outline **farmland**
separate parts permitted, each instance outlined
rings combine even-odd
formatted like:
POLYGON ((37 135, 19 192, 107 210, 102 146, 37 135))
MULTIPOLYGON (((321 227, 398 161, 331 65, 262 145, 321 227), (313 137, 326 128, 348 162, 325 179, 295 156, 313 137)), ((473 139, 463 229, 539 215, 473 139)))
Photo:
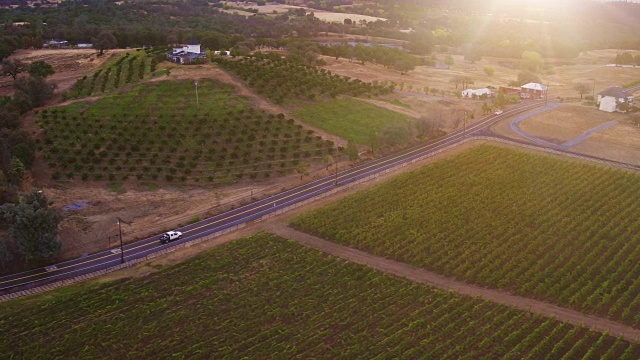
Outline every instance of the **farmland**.
POLYGON ((126 52, 121 54, 112 61, 96 71, 90 76, 85 76, 77 81, 71 90, 69 96, 76 98, 95 95, 104 94, 128 84, 135 83, 143 79, 150 73, 155 73, 157 64, 164 59, 166 50, 165 48, 157 48, 155 49, 139 49, 135 51, 126 52))
POLYGON ((339 95, 362 96, 385 94, 391 92, 392 87, 362 81, 358 79, 354 79, 333 74, 329 71, 306 65, 286 59, 281 59, 278 55, 270 54, 256 54, 255 56, 236 61, 219 58, 212 59, 225 69, 236 74, 259 93, 278 104, 295 100, 313 100, 325 97, 335 97, 339 95))
POLYGON ((294 218, 291 223, 297 228, 333 241, 432 270, 457 279, 492 288, 498 288, 610 318, 637 326, 640 322, 640 222, 634 214, 640 213, 640 206, 634 199, 640 187, 638 174, 484 145, 401 176, 325 207, 294 218))
POLYGON ((334 134, 346 139, 354 141, 359 144, 368 144, 372 136, 380 133, 382 129, 391 124, 396 123, 408 122, 411 118, 407 116, 372 105, 351 99, 336 99, 306 105, 295 111, 294 115, 306 123, 334 134))
POLYGON ((228 244, 143 278, 69 287, 34 298, 1 303, 3 337, 0 341, 0 352, 8 356, 33 359, 63 357, 73 354, 78 357, 153 358, 172 356, 194 358, 321 358, 354 357, 373 358, 377 356, 397 358, 479 358, 538 359, 542 358, 633 359, 640 357, 640 345, 501 305, 437 290, 376 272, 363 266, 344 262, 266 233, 260 233, 228 244))
POLYGON ((140 180, 209 184, 224 184, 243 178, 259 179, 292 172, 301 167, 336 151, 332 143, 324 140, 279 114, 270 114, 250 107, 246 99, 235 95, 234 87, 214 81, 201 81, 198 87, 199 95, 197 100, 194 84, 189 81, 137 85, 129 92, 110 95, 94 103, 79 102, 65 107, 43 110, 39 115, 38 126, 43 129, 43 135, 37 142, 56 180, 64 179, 124 181, 133 176, 140 180))

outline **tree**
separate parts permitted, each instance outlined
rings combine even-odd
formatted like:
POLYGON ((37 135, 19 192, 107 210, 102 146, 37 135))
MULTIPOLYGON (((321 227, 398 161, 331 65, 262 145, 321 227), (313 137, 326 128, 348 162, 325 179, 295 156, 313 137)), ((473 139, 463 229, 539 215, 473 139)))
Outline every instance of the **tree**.
POLYGON ((41 78, 45 78, 56 73, 52 66, 44 61, 40 60, 31 63, 28 67, 28 72, 32 77, 41 78))
POLYGON ((591 87, 589 84, 585 83, 575 83, 573 87, 580 95, 582 100, 584 94, 586 94, 590 92, 591 91, 591 87))
POLYGON ((447 56, 445 60, 445 64, 449 67, 455 64, 453 57, 452 58, 451 54, 447 54, 447 56))
POLYGON ((489 66, 485 66, 483 70, 484 70, 485 74, 491 77, 495 74, 495 70, 494 68, 489 66))
POLYGON ((18 158, 14 156, 10 162, 9 168, 7 172, 7 179, 8 183, 12 186, 17 187, 21 184, 24 179, 24 177, 26 170, 24 165, 18 158))
POLYGON ((518 72, 517 79, 518 80, 512 81, 508 84, 511 86, 521 86, 525 84, 533 82, 535 83, 539 83, 540 81, 539 77, 536 75, 532 73, 527 71, 524 71, 519 73, 518 72))
POLYGON ((20 120, 18 112, 5 106, 0 107, 0 129, 9 129, 14 130, 19 128, 22 124, 20 120))
POLYGON ((543 67, 544 63, 542 56, 538 53, 534 51, 524 51, 522 54, 521 70, 535 73, 539 71, 543 67))
POLYGON ((27 65, 20 60, 4 59, 3 58, 1 70, 2 71, 2 75, 7 76, 11 76, 15 82, 17 75, 27 70, 27 65))
POLYGON ((117 47, 117 41, 113 33, 104 31, 100 33, 96 38, 92 39, 94 47, 99 50, 99 56, 103 55, 104 51, 110 49, 117 47))
POLYGON ((26 263, 34 260, 53 257, 58 254, 61 248, 61 244, 58 237, 59 227, 62 217, 58 212, 49 207, 49 202, 45 195, 40 191, 32 190, 32 192, 21 198, 19 204, 5 204, 2 211, 5 219, 9 225, 9 231, 17 246, 18 251, 26 263))
POLYGON ((348 141, 347 146, 345 150, 345 152, 351 161, 357 160, 359 158, 358 149, 356 143, 352 141, 348 141))
POLYGON ((53 87, 42 78, 28 76, 22 77, 15 80, 14 85, 15 90, 14 99, 19 103, 25 103, 25 106, 38 107, 44 105, 46 101, 50 99, 53 95, 53 87))
POLYGON ((0 238, 0 266, 1 264, 3 271, 5 268, 5 263, 12 260, 12 256, 7 247, 6 244, 5 240, 2 238, 0 238))

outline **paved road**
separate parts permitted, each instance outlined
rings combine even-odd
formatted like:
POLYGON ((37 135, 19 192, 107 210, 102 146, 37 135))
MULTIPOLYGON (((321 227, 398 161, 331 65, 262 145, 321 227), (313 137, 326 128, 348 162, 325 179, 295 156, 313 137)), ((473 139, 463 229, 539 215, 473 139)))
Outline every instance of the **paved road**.
POLYGON ((467 136, 486 134, 488 128, 499 121, 545 105, 543 102, 526 102, 499 115, 489 115, 467 126, 429 143, 362 164, 331 176, 326 177, 204 220, 178 229, 184 234, 182 239, 166 244, 161 244, 156 236, 125 245, 123 254, 119 254, 119 249, 107 250, 79 258, 59 263, 53 266, 10 275, 0 278, 0 295, 11 293, 113 267, 120 264, 122 260, 127 261, 134 260, 179 244, 195 240, 251 221, 311 198, 340 186, 357 181, 373 174, 379 173, 404 163, 408 163, 427 154, 457 143, 467 136))
POLYGON ((160 250, 199 238, 260 218, 265 215, 280 210, 328 191, 338 186, 350 183, 420 157, 425 154, 453 144, 478 131, 489 127, 498 121, 543 105, 541 102, 529 102, 509 110, 498 116, 490 115, 469 125, 466 129, 460 129, 425 145, 416 147, 339 172, 336 176, 329 176, 238 208, 196 223, 177 229, 184 234, 182 239, 166 244, 161 244, 156 236, 125 245, 123 254, 118 253, 119 249, 103 251, 79 258, 59 263, 51 267, 36 269, 3 277, 0 278, 0 295, 25 289, 97 271, 118 265, 122 260, 127 261, 143 257, 160 250))

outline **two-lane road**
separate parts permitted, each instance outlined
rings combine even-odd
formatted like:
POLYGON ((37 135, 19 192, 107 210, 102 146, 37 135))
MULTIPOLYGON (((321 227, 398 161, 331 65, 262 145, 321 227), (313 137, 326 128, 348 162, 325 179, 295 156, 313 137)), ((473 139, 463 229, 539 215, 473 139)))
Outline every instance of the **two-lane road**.
MULTIPOLYGON (((545 102, 528 102, 508 110, 499 115, 492 114, 470 124, 464 129, 460 129, 434 141, 399 152, 382 158, 367 162, 334 175, 328 176, 204 220, 178 229, 183 233, 182 239, 166 244, 161 244, 156 236, 125 245, 123 259, 127 261, 140 258, 175 245, 203 237, 248 222, 329 191, 339 186, 354 182, 371 175, 417 159, 425 155, 456 143, 490 126, 503 119, 543 106, 545 102)), ((66 279, 112 267, 121 263, 121 255, 118 248, 100 252, 83 257, 59 263, 53 266, 10 275, 0 278, 0 295, 30 288, 66 279)))

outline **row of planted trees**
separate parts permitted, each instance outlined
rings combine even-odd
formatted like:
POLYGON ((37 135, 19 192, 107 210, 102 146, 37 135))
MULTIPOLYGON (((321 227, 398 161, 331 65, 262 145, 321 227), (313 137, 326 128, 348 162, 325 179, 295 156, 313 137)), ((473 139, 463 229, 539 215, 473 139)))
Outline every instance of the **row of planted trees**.
POLYGON ((299 170, 311 161, 320 161, 327 156, 335 154, 336 150, 332 142, 326 141, 283 115, 268 114, 251 108, 242 108, 224 113, 205 113, 190 117, 177 113, 167 117, 145 117, 138 114, 112 114, 108 116, 98 116, 80 113, 63 108, 41 111, 38 123, 43 130, 43 137, 36 142, 53 171, 53 178, 58 179, 107 180, 122 180, 134 175, 137 179, 197 182, 222 182, 243 177, 260 178, 289 173, 299 170))
POLYGON ((314 99, 318 97, 327 96, 335 97, 339 95, 362 96, 380 95, 391 92, 393 87, 364 82, 358 79, 353 79, 333 74, 329 71, 281 58, 277 55, 257 53, 256 55, 238 60, 229 60, 222 58, 216 58, 212 60, 236 74, 262 94, 278 104, 290 99, 314 99))

